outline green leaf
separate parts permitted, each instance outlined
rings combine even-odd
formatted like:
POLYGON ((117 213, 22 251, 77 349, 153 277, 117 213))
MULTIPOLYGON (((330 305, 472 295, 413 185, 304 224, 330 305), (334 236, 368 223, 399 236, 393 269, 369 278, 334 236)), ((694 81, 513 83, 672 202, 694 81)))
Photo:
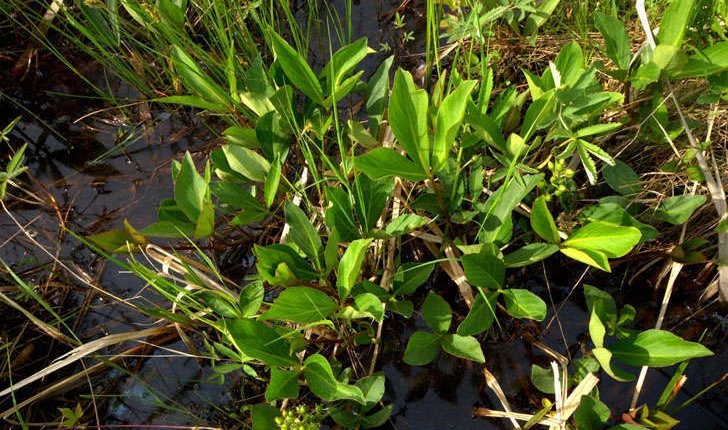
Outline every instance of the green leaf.
POLYGON ((295 366, 299 365, 299 361, 291 351, 291 344, 274 330, 262 322, 250 319, 236 319, 232 320, 226 319, 224 325, 231 342, 241 352, 270 366, 295 366))
POLYGON ((370 131, 371 134, 375 139, 379 137, 379 130, 382 119, 388 103, 389 87, 389 73, 394 57, 390 56, 382 62, 370 79, 367 88, 366 106, 370 131))
POLYGON ((713 355, 713 353, 701 344, 687 341, 667 331, 652 329, 640 333, 633 337, 628 338, 608 347, 614 358, 626 364, 637 366, 664 367, 689 359, 713 355))
POLYGON ((478 254, 467 254, 462 256, 461 260, 466 277, 472 285, 484 287, 492 289, 498 289, 502 287, 505 277, 505 266, 502 260, 496 257, 486 254, 480 253, 478 254))
POLYGON ((372 318, 381 324, 384 316, 384 307, 382 301, 375 295, 371 293, 358 294, 354 299, 354 307, 359 313, 367 315, 367 318, 372 318))
POLYGON ((187 106, 190 106, 202 109, 221 112, 225 112, 227 108, 224 104, 219 103, 207 100, 201 97, 189 95, 178 95, 176 96, 169 96, 155 99, 156 102, 187 106))
POLYGON ((269 33, 273 49, 284 73, 294 86, 315 102, 321 105, 324 100, 322 88, 316 76, 309 66, 306 60, 296 51, 280 36, 272 29, 269 33))
POLYGON ((398 237, 404 235, 425 225, 428 223, 428 219, 415 214, 407 213, 399 216, 388 224, 385 228, 385 232, 391 237, 398 237))
POLYGON ((289 239, 296 244, 303 253, 312 260, 318 271, 322 270, 321 254, 323 250, 323 245, 316 229, 310 222, 308 218, 303 211, 291 201, 287 201, 284 210, 286 223, 290 225, 289 239))
POLYGON ((264 198, 267 209, 272 206, 276 196, 280 182, 282 166, 282 164, 277 155, 267 174, 264 184, 264 198))
POLYGON ((597 398, 585 395, 581 397, 580 403, 574 414, 574 419, 579 430, 598 430, 602 429, 608 420, 611 414, 609 407, 608 407, 597 398))
POLYGON ((447 334, 442 337, 442 340, 440 346, 446 352, 454 356, 480 363, 484 363, 485 359, 479 342, 472 336, 464 336, 456 334, 447 334))
POLYGON ((607 256, 603 252, 594 250, 572 248, 566 247, 561 247, 559 251, 568 257, 583 263, 603 270, 607 272, 611 272, 607 256))
POLYGON ((678 70, 672 70, 669 76, 675 78, 683 78, 706 77, 710 75, 722 72, 728 69, 728 42, 719 42, 702 50, 698 55, 689 58, 685 64, 678 70))
POLYGON ((301 373, 299 370, 282 370, 277 367, 271 367, 271 373, 270 380, 267 388, 265 394, 266 401, 271 402, 279 399, 288 398, 297 398, 299 394, 299 388, 298 379, 301 373))
POLYGON ((429 262, 427 263, 405 263, 398 267, 393 282, 392 295, 408 295, 414 293, 416 289, 427 281, 434 268, 434 263, 429 262))
POLYGON ((413 182, 418 182, 426 179, 427 175, 422 167, 390 148, 377 148, 368 152, 361 156, 355 157, 354 162, 356 167, 372 179, 378 179, 391 176, 395 176, 403 178, 413 182))
POLYGON ((440 296, 433 291, 430 291, 423 304, 422 309, 423 318, 428 326, 436 333, 443 333, 447 332, 450 326, 452 318, 452 311, 449 304, 440 296))
POLYGON ((222 150, 231 169, 249 179, 258 182, 264 182, 267 174, 270 169, 271 165, 264 157, 256 152, 244 147, 232 145, 223 145, 222 150))
POLYGON ((172 58, 175 68, 182 80, 184 84, 189 90, 202 98, 227 109, 231 107, 231 100, 229 94, 201 69, 194 59, 184 49, 174 45, 172 58))
POLYGON ((253 430, 268 430, 278 428, 275 418, 281 417, 281 413, 279 409, 274 406, 263 403, 253 404, 251 409, 251 413, 253 424, 253 430))
POLYGON ((497 292, 489 292, 485 294, 486 300, 483 293, 476 295, 473 305, 465 319, 460 324, 457 330, 457 334, 464 336, 477 335, 490 328, 495 319, 495 310, 499 293, 497 292))
POLYGON ((583 144, 585 142, 581 140, 577 140, 575 143, 578 153, 581 162, 584 167, 586 175, 588 180, 591 185, 596 185, 597 171, 596 166, 593 160, 583 144))
POLYGON ((440 335, 421 331, 417 331, 410 337, 403 358, 404 362, 410 365, 425 365, 433 361, 439 351, 441 338, 440 335))
POLYGON ((356 175, 354 182, 354 208, 362 229, 364 232, 368 232, 376 226, 383 213, 388 201, 394 189, 394 178, 388 178, 382 179, 374 181, 365 175, 356 175))
POLYGON ((389 104, 389 120, 392 131, 400 144, 405 150, 407 154, 415 160, 421 172, 429 172, 430 163, 430 145, 427 133, 427 119, 428 97, 425 91, 416 87, 409 72, 400 69, 396 72, 389 104))
POLYGON ((526 266, 545 259, 559 251, 559 247, 555 244, 539 243, 532 243, 521 248, 516 251, 504 256, 504 263, 507 268, 514 268, 526 266))
POLYGON ((598 308, 597 310, 596 308, 591 310, 590 315, 589 326, 589 330, 590 336, 596 348, 600 348, 604 346, 604 339, 606 334, 606 330, 605 323, 603 319, 599 314, 598 308))
POLYGON ((587 308, 590 314, 594 314, 595 312, 601 321, 612 330, 616 327, 617 321, 617 308, 616 303, 612 296, 606 292, 599 289, 586 283, 584 286, 584 292, 587 308))
POLYGON ((132 234, 127 229, 113 229, 86 237, 88 239, 108 253, 128 253, 130 249, 135 249, 135 240, 132 234))
POLYGON ((552 216, 548 209, 545 196, 538 197, 532 206, 531 219, 531 225, 535 232, 542 238, 548 242, 555 244, 560 243, 560 238, 559 233, 552 216))
POLYGON ((431 162, 433 173, 437 173, 445 167, 447 159, 455 139, 456 134, 461 125, 465 112, 466 104, 470 99, 470 95, 476 84, 476 81, 464 81, 459 84, 455 90, 444 99, 437 112, 435 135, 432 150, 432 160, 431 162))
POLYGON ((344 190, 340 188, 326 187, 326 196, 329 202, 329 207, 326 211, 326 224, 328 227, 336 230, 339 241, 347 242, 362 237, 354 221, 352 202, 348 193, 344 190))
POLYGON ((480 211, 486 215, 479 233, 479 239, 481 243, 489 243, 503 240, 507 242, 510 237, 509 231, 512 226, 511 219, 512 213, 515 208, 536 186, 543 179, 543 174, 537 175, 528 175, 521 178, 512 177, 509 182, 503 184, 488 198, 480 211))
POLYGON ((598 251, 610 258, 617 258, 626 254, 639 242, 641 235, 640 230, 634 227, 626 227, 616 226, 612 224, 596 221, 588 224, 584 226, 562 243, 563 247, 578 249, 584 251, 598 251))
POLYGON ((694 11, 695 0, 674 0, 669 5, 663 15, 659 28, 658 38, 660 44, 668 44, 677 47, 681 47, 685 32, 693 15, 694 11))
POLYGON ((655 217, 659 219, 675 225, 679 225, 685 222, 691 216, 694 211, 705 203, 706 199, 706 195, 689 195, 674 196, 663 200, 658 207, 655 213, 655 217))
POLYGON ((536 388, 543 393, 548 394, 554 394, 555 390, 554 385, 554 374, 551 368, 546 368, 533 364, 531 366, 531 381, 536 388))
POLYGON ((330 365, 326 358, 319 354, 314 354, 307 358, 304 363, 303 371, 307 383, 312 392, 324 400, 329 401, 334 401, 346 399, 352 400, 360 404, 365 404, 366 400, 360 388, 356 386, 345 384, 338 381, 334 376, 330 365))
POLYGON ((384 372, 377 372, 372 375, 364 377, 356 381, 355 385, 360 388, 366 400, 366 407, 370 407, 373 406, 379 402, 384 394, 386 378, 384 372))
POLYGON ((373 239, 358 239, 350 243, 339 263, 337 282, 337 289, 340 301, 345 301, 359 277, 359 273, 368 247, 373 239))
POLYGON ((282 291, 273 303, 268 311, 261 315, 260 320, 269 320, 273 319, 287 321, 296 322, 304 324, 322 320, 333 314, 338 308, 337 304, 325 293, 319 290, 308 287, 289 287, 282 291))
POLYGON ((297 283, 296 278, 305 281, 311 281, 319 277, 319 273, 312 268, 298 253, 289 246, 280 244, 275 244, 263 247, 256 244, 253 249, 253 254, 256 255, 258 272, 264 280, 275 286, 290 286, 297 283), (283 279, 279 277, 282 265, 286 267, 295 278, 291 279, 287 278, 283 279))
POLYGON ((626 196, 637 194, 642 191, 642 184, 639 177, 631 167, 619 160, 615 160, 615 165, 611 166, 605 166, 602 172, 605 180, 612 189, 626 196))
POLYGON ((653 62, 645 63, 640 65, 630 78, 630 81, 635 88, 639 91, 644 90, 649 85, 659 80, 661 72, 660 68, 653 62))
POLYGON ((347 129, 347 135, 351 141, 361 144, 364 148, 370 149, 374 148, 379 145, 379 141, 374 137, 364 127, 360 122, 353 119, 349 119, 346 123, 347 129))
POLYGON ((257 212, 265 213, 265 209, 251 193, 238 185, 233 183, 218 181, 209 183, 212 195, 214 195, 224 203, 236 209, 242 209, 257 212))
POLYGON ((655 49, 652 56, 652 62, 655 63, 660 70, 665 72, 669 75, 673 75, 675 73, 680 73, 688 61, 688 57, 679 47, 667 44, 658 44, 655 49))
POLYGON ((339 248, 339 236, 336 228, 332 228, 331 232, 326 244, 324 252, 324 258, 326 269, 326 274, 329 274, 332 270, 338 266, 339 258, 338 254, 339 248))
POLYGON ((576 131, 576 137, 581 138, 585 137, 613 132, 622 128, 622 123, 605 123, 603 124, 597 124, 589 126, 583 127, 576 131))
POLYGON ((601 13, 596 13, 595 18, 595 22, 596 26, 601 33, 605 41, 606 56, 614 62, 618 69, 625 70, 629 69, 631 58, 631 40, 623 24, 617 18, 601 13))
MULTIPOLYGON (((342 47, 333 54, 330 61, 324 68, 321 75, 326 76, 327 82, 327 91, 338 94, 340 88, 344 86, 342 79, 354 69, 367 55, 367 38, 362 38, 352 43, 342 47)), ((334 102, 338 101, 341 97, 337 95, 333 101, 334 102)))
POLYGON ((189 220, 196 223, 200 215, 207 192, 207 185, 204 178, 197 172, 196 168, 189 152, 186 152, 179 171, 175 177, 174 198, 181 210, 189 220))
POLYGON ((547 311, 546 303, 536 295, 528 290, 520 289, 509 289, 501 291, 505 301, 506 309, 509 314, 515 318, 526 318, 533 319, 537 321, 541 321, 546 317, 547 311))
POLYGON ((547 125, 547 119, 551 118, 556 104, 556 99, 553 92, 551 91, 546 93, 540 98, 534 101, 529 107, 524 116, 520 131, 520 135, 524 142, 528 142, 535 133, 542 128, 547 125))
POLYGON ((291 136, 281 128, 281 118, 276 111, 270 111, 259 118, 256 123, 255 130, 256 140, 260 146, 267 160, 285 159, 287 153, 290 146, 291 136))
POLYGON ((209 237, 214 233, 215 218, 214 209, 208 193, 203 200, 201 211, 196 221, 195 229, 192 236, 196 239, 209 237))
POLYGON ((239 303, 240 311, 244 317, 252 317, 257 314, 263 301, 265 290, 262 282, 258 281, 256 282, 252 282, 243 288, 240 294, 239 303))
POLYGON ((614 379, 621 382, 626 382, 634 380, 635 376, 623 370, 618 367, 612 366, 611 360, 612 358, 612 353, 608 349, 601 347, 597 347, 592 350, 593 355, 598 361, 604 371, 614 379))
POLYGON ((569 85, 577 80, 582 74, 584 66, 584 60, 583 53, 578 43, 574 41, 572 41, 561 49, 554 63, 561 76, 560 85, 569 85))

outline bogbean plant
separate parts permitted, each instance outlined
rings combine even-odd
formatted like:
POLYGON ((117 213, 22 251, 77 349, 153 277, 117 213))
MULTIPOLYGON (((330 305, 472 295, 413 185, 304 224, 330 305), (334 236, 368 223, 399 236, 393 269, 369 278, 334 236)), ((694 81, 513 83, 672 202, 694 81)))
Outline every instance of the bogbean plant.
MULTIPOLYGON (((621 123, 601 122, 604 112, 623 104, 623 94, 604 90, 594 66, 588 66, 578 43, 567 44, 541 75, 525 71, 528 88, 506 87, 494 94, 494 72, 487 69, 481 81, 463 79, 456 69, 442 75, 430 93, 417 85, 409 72, 396 69, 390 91, 392 57, 384 61, 366 83, 357 67, 368 53, 368 41, 364 38, 338 49, 318 73, 278 33, 267 27, 263 34, 275 59, 268 67, 260 56, 245 66, 230 63, 226 77, 211 75, 181 47, 171 49, 169 59, 185 94, 167 97, 162 102, 190 105, 225 116, 232 125, 222 132, 228 142, 211 153, 201 172, 189 153, 173 166, 174 196, 161 203, 158 223, 137 230, 131 226, 90 237, 107 251, 125 251, 130 243, 144 248, 155 237, 184 237, 196 240, 221 235, 229 228, 255 228, 261 223, 286 222, 281 236, 254 245, 256 274, 239 291, 215 287, 190 267, 184 279, 195 288, 182 288, 132 260, 132 268, 177 304, 182 314, 157 309, 154 314, 183 323, 205 324, 220 334, 209 350, 221 373, 237 370, 266 383, 265 400, 248 408, 255 428, 289 427, 299 414, 305 429, 327 416, 347 428, 373 428, 387 421, 393 406, 382 404, 386 376, 374 371, 384 323, 390 318, 413 318, 420 313, 428 329, 416 331, 408 340, 403 360, 410 365, 428 365, 442 352, 478 363, 486 362, 481 346, 496 318, 545 319, 548 305, 533 292, 507 285, 506 271, 537 263, 557 253, 604 271, 610 271, 609 258, 620 258, 658 233, 627 209, 628 197, 641 189, 638 176, 603 149, 605 138, 621 128, 621 123), (606 180, 623 198, 611 196, 582 209, 570 225, 559 225, 551 214, 574 203, 577 179, 594 186, 603 167, 606 180), (416 315, 412 299, 434 275, 438 263, 448 269, 469 312, 456 326, 451 303, 431 289, 416 315), (433 250, 431 258, 407 263, 398 248, 404 237, 411 237, 433 250), (342 116, 343 100, 361 99, 367 121, 342 116), (315 413, 302 401, 308 391, 318 398, 315 413), (342 351, 353 351, 358 361, 345 360, 342 351), (243 108, 246 122, 236 114, 243 108)), ((592 347, 573 362, 569 385, 600 369, 621 382, 634 378, 616 364, 660 367, 711 354, 706 348, 665 331, 629 329, 636 312, 629 304, 619 311, 612 296, 589 285, 585 287, 592 347)), ((629 39, 605 33, 607 54, 634 83, 654 66, 657 73, 678 73, 670 60, 630 72, 629 39)), ((574 415, 577 428, 601 428, 610 415, 594 390, 574 415)), ((657 208, 664 220, 684 223, 697 205, 680 200, 657 208)), ((553 374, 534 365, 533 382, 545 393, 553 392, 553 374)), ((707 55, 693 60, 725 69, 721 59, 707 55)), ((599 28, 616 27, 618 21, 599 15, 599 28)), ((646 412, 640 419, 645 423, 667 415, 646 412)))

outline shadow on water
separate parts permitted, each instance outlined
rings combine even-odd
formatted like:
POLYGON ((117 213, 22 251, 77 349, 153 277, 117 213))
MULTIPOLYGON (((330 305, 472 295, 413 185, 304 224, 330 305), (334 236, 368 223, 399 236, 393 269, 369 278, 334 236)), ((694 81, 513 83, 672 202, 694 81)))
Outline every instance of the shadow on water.
MULTIPOLYGON (((45 75, 22 85, 7 85, 0 125, 6 124, 19 114, 24 117, 10 136, 9 147, 17 149, 27 141, 27 164, 31 174, 55 203, 46 207, 15 202, 9 210, 43 247, 80 272, 86 273, 107 293, 134 304, 148 307, 158 300, 137 278, 101 263, 98 257, 65 233, 59 225, 84 235, 122 227, 125 218, 135 226, 152 224, 159 201, 172 195, 170 160, 179 159, 183 151, 199 149, 215 138, 192 119, 183 120, 163 112, 153 112, 154 125, 150 128, 113 116, 117 111, 107 111, 76 121, 86 114, 104 108, 76 78, 49 62, 36 71, 45 75)), ((235 372, 220 380, 205 363, 187 353, 187 347, 179 340, 145 352, 142 357, 129 358, 125 365, 135 377, 117 368, 91 383, 94 393, 112 396, 106 407, 96 412, 104 424, 220 425, 245 395, 235 372)), ((508 421, 473 419, 473 408, 503 409, 485 383, 481 366, 443 354, 431 365, 421 367, 404 365, 402 358, 409 334, 425 327, 422 319, 404 322, 393 317, 386 322, 387 338, 378 362, 388 378, 384 401, 395 405, 392 421, 382 428, 413 429, 467 429, 510 428, 508 421)), ((530 325, 517 321, 505 321, 483 342, 487 367, 496 377, 515 409, 521 412, 536 413, 541 397, 524 375, 530 375, 530 364, 548 365, 548 357, 524 340, 523 332, 533 333, 554 349, 577 351, 587 331, 588 318, 582 298, 563 289, 553 298, 560 310, 557 322, 550 323, 553 313, 540 325, 530 325)), ((74 327, 82 340, 91 340, 106 334, 140 330, 155 323, 130 306, 114 301, 69 277, 71 290, 63 300, 72 308, 88 302, 88 310, 74 327)), ((3 214, 0 218, 0 259, 13 263, 13 269, 42 285, 52 260, 19 234, 17 224, 3 214)), ((723 387, 718 387, 675 415, 691 428, 711 429, 728 428, 728 405, 723 387)), ((375 2, 359 1, 352 10, 354 39, 367 35, 373 48, 386 41, 397 48, 384 11, 374 9, 375 2)), ((716 356, 698 360, 688 367, 688 382, 677 402, 683 401, 718 379, 725 372, 728 353, 722 340, 709 345, 716 356)), ((632 385, 612 383, 607 375, 600 375, 602 399, 616 414, 628 408, 632 385)), ((671 375, 672 368, 650 371, 643 400, 653 405, 671 375)), ((52 359, 48 349, 36 348, 25 364, 18 365, 16 378, 38 369, 38 364, 52 359)), ((134 97, 133 91, 89 62, 86 68, 105 84, 112 81, 118 94, 134 97)), ((528 286, 544 297, 549 295, 539 279, 528 286)), ((0 324, 0 331, 12 338, 19 328, 0 324)), ((378 54, 366 68, 374 69, 386 54, 378 54)), ((44 414, 52 421, 58 418, 54 407, 44 414)), ((203 333, 189 333, 200 344, 203 333)), ((401 2, 393 0, 386 5, 391 9, 401 2)), ((399 62, 406 65, 412 59, 402 57, 399 62)), ((338 8, 338 16, 345 16, 345 9, 338 8)), ((66 350, 55 346, 58 356, 66 350)))

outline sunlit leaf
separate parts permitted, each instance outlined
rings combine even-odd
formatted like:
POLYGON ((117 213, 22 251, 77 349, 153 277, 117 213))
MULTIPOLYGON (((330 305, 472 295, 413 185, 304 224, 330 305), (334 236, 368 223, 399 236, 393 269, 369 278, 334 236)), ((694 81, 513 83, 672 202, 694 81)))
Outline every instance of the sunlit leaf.
POLYGON ((318 354, 313 354, 307 358, 304 364, 303 372, 307 383, 312 392, 324 400, 329 401, 333 401, 347 399, 352 400, 360 404, 365 404, 366 400, 360 388, 356 386, 342 383, 335 378, 332 371, 331 366, 326 358, 318 354))

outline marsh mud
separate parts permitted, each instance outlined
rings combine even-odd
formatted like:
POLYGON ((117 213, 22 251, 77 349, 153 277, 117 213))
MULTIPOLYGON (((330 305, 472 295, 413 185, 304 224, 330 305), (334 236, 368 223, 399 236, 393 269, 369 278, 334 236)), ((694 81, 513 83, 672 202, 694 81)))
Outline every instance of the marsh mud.
MULTIPOLYGON (((139 227, 154 223, 159 202, 172 195, 171 163, 189 149, 199 157, 220 142, 193 114, 170 114, 153 107, 146 121, 136 119, 136 106, 122 113, 97 100, 85 84, 51 56, 41 51, 21 83, 8 74, 14 55, 3 56, 1 127, 17 116, 23 117, 0 149, 3 158, 27 142, 26 162, 29 175, 23 178, 24 192, 12 190, 7 213, 0 214, 0 259, 57 311, 67 326, 85 343, 106 335, 152 328, 156 323, 133 306, 150 307, 163 302, 138 279, 97 255, 70 233, 84 236, 124 226, 124 220, 139 227)), ((60 389, 33 403, 25 413, 37 422, 57 422, 59 407, 72 408, 80 402, 85 405, 84 418, 105 425, 166 425, 226 427, 248 394, 260 391, 234 372, 223 378, 211 371, 210 363, 189 350, 174 331, 147 340, 158 347, 129 342, 99 350, 108 359, 125 350, 134 352, 97 374, 75 380, 72 389, 60 389)), ((384 401, 395 405, 392 418, 383 428, 410 429, 466 429, 511 428, 507 421, 473 418, 475 408, 503 409, 486 384, 482 366, 441 354, 431 366, 407 366, 401 359, 410 333, 425 326, 421 319, 406 321, 395 317, 387 320, 378 365, 388 376, 384 401)), ((579 265, 563 266, 556 264, 546 268, 561 275, 548 280, 539 274, 529 279, 520 273, 517 281, 553 302, 550 313, 542 325, 504 319, 483 344, 487 367, 496 377, 515 411, 536 413, 542 397, 527 379, 532 364, 548 365, 548 357, 528 341, 534 336, 556 350, 577 352, 588 331, 585 304, 575 285, 579 265)), ((15 346, 7 359, 0 360, 0 390, 9 386, 8 374, 15 382, 41 371, 71 349, 71 344, 46 336, 41 327, 30 324, 20 311, 0 304, 0 337, 15 346)), ((687 369, 688 380, 676 402, 685 401, 728 372, 725 339, 728 328, 719 314, 687 307, 695 297, 678 297, 666 328, 684 332, 692 340, 706 329, 705 342, 716 355, 694 361, 687 369)), ((400 3, 359 1, 352 10, 354 37, 368 36, 372 47, 387 42, 405 67, 415 68, 422 59, 404 54, 391 27, 392 12, 400 3)), ((674 415, 687 428, 715 429, 728 428, 728 402, 723 383, 674 415)), ((636 306, 646 328, 653 324, 660 297, 649 287, 609 287, 621 281, 617 278, 592 280, 636 306)), ((135 100, 136 93, 94 62, 80 56, 74 59, 93 82, 112 89, 117 97, 135 100)), ((601 398, 617 415, 628 408, 633 384, 618 384, 602 373, 601 398)), ((86 359, 16 392, 18 402, 40 393, 53 384, 93 366, 98 360, 86 359)), ((672 368, 649 371, 642 401, 653 405, 672 374, 672 368)), ((19 304, 46 322, 54 320, 48 311, 28 300, 19 304)), ((250 257, 236 252, 221 252, 229 263, 250 267, 250 257)), ((17 291, 7 270, 2 268, 2 293, 17 291)), ((0 413, 14 409, 9 396, 0 399, 0 413)), ((201 346, 204 333, 187 332, 194 345, 201 346)), ((421 31, 422 20, 411 19, 407 31, 421 31)), ((15 427, 17 420, 11 413, 1 426, 15 427)), ((371 69, 387 52, 374 57, 371 69)))

